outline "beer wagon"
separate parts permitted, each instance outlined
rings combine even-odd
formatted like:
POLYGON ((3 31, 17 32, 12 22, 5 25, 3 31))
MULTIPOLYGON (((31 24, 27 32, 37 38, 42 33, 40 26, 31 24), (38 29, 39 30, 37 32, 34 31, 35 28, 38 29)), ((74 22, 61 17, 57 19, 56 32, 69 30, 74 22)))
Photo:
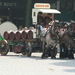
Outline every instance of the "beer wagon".
MULTIPOLYGON (((54 20, 54 14, 60 14, 61 12, 55 9, 50 9, 50 4, 46 3, 36 3, 35 2, 34 7, 32 10, 32 22, 34 26, 35 24, 35 28, 33 29, 21 30, 17 30, 17 27, 12 24, 12 25, 12 27, 8 28, 8 24, 7 25, 7 27, 4 26, 0 27, 1 29, 3 27, 2 31, 0 30, 1 35, 0 38, 0 53, 1 55, 5 55, 10 51, 11 52, 18 53, 22 53, 22 54, 27 56, 31 56, 31 53, 34 52, 42 52, 42 43, 39 37, 38 38, 39 30, 38 28, 37 30, 37 18, 38 12, 42 12, 44 14, 42 16, 44 17, 48 14, 46 13, 51 13, 52 15, 52 20, 54 20), (4 29, 5 28, 7 29, 4 29)), ((10 23, 11 24, 10 22, 6 22, 5 25, 7 23, 10 23)))

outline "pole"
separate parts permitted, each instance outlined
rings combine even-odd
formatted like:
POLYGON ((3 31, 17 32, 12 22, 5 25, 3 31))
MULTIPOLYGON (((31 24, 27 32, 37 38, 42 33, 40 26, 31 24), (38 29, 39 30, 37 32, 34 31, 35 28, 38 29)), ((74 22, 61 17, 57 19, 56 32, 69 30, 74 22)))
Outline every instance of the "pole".
POLYGON ((31 8, 32 0, 27 0, 27 2, 26 13, 25 26, 28 27, 29 27, 30 23, 30 19, 31 15, 30 16, 31 12, 31 8))

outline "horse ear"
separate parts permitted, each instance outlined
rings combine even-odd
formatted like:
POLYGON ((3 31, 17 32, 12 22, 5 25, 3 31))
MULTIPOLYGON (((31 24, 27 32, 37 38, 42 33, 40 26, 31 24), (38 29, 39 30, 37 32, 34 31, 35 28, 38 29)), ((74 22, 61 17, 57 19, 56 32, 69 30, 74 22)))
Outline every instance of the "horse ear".
POLYGON ((50 34, 51 37, 54 35, 50 34))
POLYGON ((61 20, 58 21, 61 22, 61 20))
POLYGON ((64 31, 64 29, 61 30, 64 31))

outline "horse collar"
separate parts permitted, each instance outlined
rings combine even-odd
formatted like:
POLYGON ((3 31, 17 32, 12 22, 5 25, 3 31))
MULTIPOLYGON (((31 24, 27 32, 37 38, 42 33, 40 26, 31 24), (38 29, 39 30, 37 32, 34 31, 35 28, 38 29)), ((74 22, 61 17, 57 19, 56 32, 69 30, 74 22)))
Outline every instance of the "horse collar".
POLYGON ((50 34, 51 37, 54 35, 50 34))

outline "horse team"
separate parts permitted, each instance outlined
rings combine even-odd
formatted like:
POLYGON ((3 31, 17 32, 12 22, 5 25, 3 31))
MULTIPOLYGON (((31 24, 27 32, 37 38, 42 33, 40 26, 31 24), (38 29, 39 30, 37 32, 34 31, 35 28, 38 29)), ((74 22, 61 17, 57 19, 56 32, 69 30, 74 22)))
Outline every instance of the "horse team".
POLYGON ((63 58, 65 58, 74 59, 74 55, 75 43, 75 22, 74 21, 67 23, 68 22, 63 23, 58 21, 53 21, 47 29, 46 28, 41 31, 40 36, 42 43, 42 49, 43 51, 42 58, 52 57, 50 58, 55 59, 56 58, 57 50, 57 44, 59 44, 60 50, 60 56, 58 57, 63 58))

